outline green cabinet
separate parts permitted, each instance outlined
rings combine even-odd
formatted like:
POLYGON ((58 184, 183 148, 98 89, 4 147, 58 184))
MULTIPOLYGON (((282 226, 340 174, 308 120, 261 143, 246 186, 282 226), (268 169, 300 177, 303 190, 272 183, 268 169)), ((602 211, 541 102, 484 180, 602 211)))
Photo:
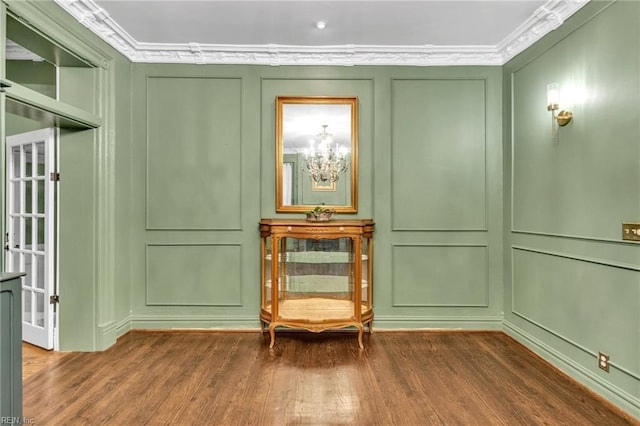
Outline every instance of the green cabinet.
POLYGON ((25 273, 0 273, 0 418, 22 418, 22 332, 21 309, 21 277, 25 273))

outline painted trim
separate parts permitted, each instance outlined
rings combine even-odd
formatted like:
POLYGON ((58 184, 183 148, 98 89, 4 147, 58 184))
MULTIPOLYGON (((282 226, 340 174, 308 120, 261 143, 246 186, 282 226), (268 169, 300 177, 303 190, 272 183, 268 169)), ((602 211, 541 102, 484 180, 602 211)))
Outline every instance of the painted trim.
MULTIPOLYGON (((511 271, 512 292, 511 293, 511 313, 517 316, 554 336, 593 357, 597 359, 598 353, 559 333, 522 313, 515 310, 515 284, 514 273, 515 271, 513 253, 517 250, 557 257, 584 262, 615 268, 640 272, 640 266, 635 266, 617 262, 611 262, 598 259, 579 256, 575 256, 558 252, 549 251, 517 246, 512 246, 511 262, 512 266, 511 271)), ((610 366, 627 375, 635 379, 640 380, 640 374, 633 372, 614 362, 610 362, 610 366)))
POLYGON ((394 178, 394 169, 393 156, 394 148, 393 129, 394 125, 393 121, 394 111, 394 83, 397 81, 417 81, 421 82, 426 81, 482 81, 484 89, 484 165, 484 177, 485 181, 484 190, 485 214, 483 227, 459 228, 455 229, 446 227, 442 228, 405 228, 396 226, 393 211, 391 213, 391 230, 395 232, 419 232, 426 231, 449 232, 488 232, 489 210, 489 192, 487 188, 489 180, 488 163, 488 131, 489 127, 488 118, 488 92, 489 78, 458 77, 446 78, 391 78, 390 106, 391 114, 390 128, 391 132, 390 137, 390 179, 391 181, 390 196, 393 200, 394 188, 393 182, 394 178))
POLYGON ((95 129, 103 126, 104 122, 102 118, 87 111, 51 98, 21 85, 8 80, 3 81, 11 85, 5 89, 7 98, 19 103, 47 112, 73 123, 77 123, 79 129, 95 129))
POLYGON ((640 272, 640 265, 636 265, 619 262, 615 262, 602 259, 583 256, 573 255, 566 253, 555 251, 545 250, 516 245, 512 245, 512 250, 518 250, 531 252, 559 257, 574 260, 597 264, 600 265, 613 267, 621 269, 625 269, 640 272))
POLYGON ((392 243, 391 248, 391 289, 392 301, 391 306, 399 308, 412 307, 436 307, 459 308, 489 308, 490 294, 489 277, 490 269, 488 244, 475 244, 471 243, 465 244, 441 244, 427 243, 423 244, 415 243, 392 243), (393 279, 394 275, 395 264, 394 260, 396 247, 441 247, 445 248, 458 247, 463 247, 484 248, 485 266, 485 275, 484 279, 485 293, 485 304, 398 304, 394 301, 395 297, 394 296, 395 280, 393 279))
MULTIPOLYGON (((95 136, 96 143, 95 148, 97 154, 94 159, 96 202, 96 232, 95 253, 99 261, 95 262, 97 301, 96 313, 99 326, 109 323, 115 319, 116 303, 115 277, 116 265, 116 214, 115 210, 116 200, 115 180, 116 162, 116 141, 110 132, 98 131, 95 136)), ((111 125, 115 120, 115 73, 103 68, 95 68, 94 91, 98 94, 98 104, 96 108, 104 120, 106 129, 112 129, 116 126, 111 125)), ((112 58, 108 63, 113 63, 112 58)))
POLYGON ((131 321, 129 317, 126 317, 117 322, 113 321, 107 325, 100 326, 99 337, 97 340, 96 349, 99 351, 107 349, 116 343, 117 339, 131 330, 131 321))
POLYGON ((109 68, 112 57, 106 50, 78 35, 66 24, 62 23, 53 16, 50 2, 13 0, 4 0, 7 4, 7 14, 52 42, 80 61, 94 67, 109 68))
POLYGON ((231 45, 188 43, 145 43, 136 40, 92 0, 55 0, 55 2, 77 20, 133 62, 148 63, 235 64, 273 65, 338 65, 343 66, 366 65, 432 66, 502 65, 550 32, 559 27, 563 22, 586 4, 589 0, 550 0, 538 9, 522 24, 497 45, 471 46, 445 46, 427 45, 401 46, 361 45, 320 46, 258 45, 231 45))
POLYGON ((532 231, 520 230, 512 228, 511 232, 514 234, 530 235, 559 238, 579 240, 586 241, 592 241, 606 243, 610 243, 622 245, 629 245, 631 246, 640 244, 640 242, 636 241, 628 240, 622 240, 603 238, 585 236, 581 236, 568 234, 560 234, 544 232, 532 231))
POLYGON ((486 316, 417 316, 375 315, 373 329, 376 330, 384 329, 393 330, 407 329, 416 330, 424 329, 428 330, 439 329, 444 329, 452 331, 459 330, 502 330, 503 317, 494 315, 486 316))
POLYGON ((153 329, 168 329, 172 330, 181 329, 218 329, 222 330, 243 329, 255 329, 256 331, 260 329, 258 314, 249 316, 243 315, 234 316, 228 315, 192 315, 190 314, 186 316, 178 315, 134 315, 130 316, 130 330, 150 328, 153 329))
POLYGON ((242 158, 244 143, 243 121, 244 119, 244 106, 243 101, 245 93, 245 82, 243 77, 221 76, 196 76, 179 74, 175 75, 165 75, 147 74, 145 77, 145 91, 144 95, 145 103, 145 192, 145 231, 243 231, 242 220, 243 210, 243 199, 240 195, 240 208, 238 214, 238 218, 236 223, 227 227, 179 227, 171 226, 163 227, 150 225, 149 212, 149 161, 150 157, 149 152, 149 130, 148 126, 149 120, 149 84, 152 79, 174 79, 227 80, 231 80, 238 81, 240 85, 240 116, 239 131, 240 143, 238 146, 238 150, 241 161, 240 168, 238 169, 240 186, 242 192, 243 186, 242 158))
POLYGON ((614 385, 602 379, 584 367, 576 361, 568 357, 559 351, 533 336, 517 326, 505 320, 503 323, 503 331, 510 336, 577 381, 610 400, 615 404, 636 416, 640 416, 640 398, 634 396, 614 385))

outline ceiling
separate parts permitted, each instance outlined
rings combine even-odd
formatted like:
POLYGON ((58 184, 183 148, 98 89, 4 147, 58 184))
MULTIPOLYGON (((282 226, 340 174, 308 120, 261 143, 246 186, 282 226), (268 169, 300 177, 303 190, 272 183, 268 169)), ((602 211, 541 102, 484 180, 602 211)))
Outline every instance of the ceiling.
POLYGON ((500 65, 558 26, 589 0, 415 0, 411 1, 321 0, 234 0, 181 0, 55 0, 60 6, 134 62, 229 63, 284 65, 290 64, 353 65, 500 65), (321 30, 314 25, 320 20, 326 21, 326 28, 321 30))

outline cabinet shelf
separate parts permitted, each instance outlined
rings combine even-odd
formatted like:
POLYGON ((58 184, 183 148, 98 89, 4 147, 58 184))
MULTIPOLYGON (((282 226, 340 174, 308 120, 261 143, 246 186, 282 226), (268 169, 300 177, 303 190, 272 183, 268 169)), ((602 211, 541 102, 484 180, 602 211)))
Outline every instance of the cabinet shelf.
MULTIPOLYGON (((307 321, 317 323, 328 321, 340 320, 354 316, 354 302, 350 300, 329 299, 318 297, 310 297, 299 299, 291 299, 280 302, 279 307, 279 314, 293 321, 307 321)), ((365 304, 361 304, 361 314, 366 313, 368 306, 365 304)))
MULTIPOLYGON (((288 263, 350 263, 349 253, 339 252, 329 252, 307 251, 302 252, 293 252, 281 253, 279 257, 279 261, 284 261, 288 263)), ((267 254, 264 260, 271 261, 272 259, 271 254, 267 254)), ((364 253, 361 257, 362 260, 367 260, 368 256, 364 253)))
POLYGON ((345 220, 311 224, 303 220, 264 219, 260 222, 261 240, 261 320, 263 332, 267 326, 271 338, 270 347, 274 347, 276 327, 298 328, 316 332, 332 329, 355 327, 358 331, 358 345, 363 348, 362 337, 366 325, 372 332, 373 311, 372 298, 373 247, 372 240, 374 225, 372 220, 345 220))

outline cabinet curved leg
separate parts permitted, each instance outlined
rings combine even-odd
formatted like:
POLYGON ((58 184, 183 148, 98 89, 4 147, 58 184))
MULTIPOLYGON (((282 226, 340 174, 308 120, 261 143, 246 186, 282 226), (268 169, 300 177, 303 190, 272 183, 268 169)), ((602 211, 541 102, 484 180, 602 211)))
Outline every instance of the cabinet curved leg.
POLYGON ((269 326, 270 342, 269 348, 271 349, 274 347, 275 341, 275 326, 272 322, 269 326))
POLYGON ((359 347, 360 349, 364 349, 363 340, 364 327, 362 324, 358 324, 357 326, 358 330, 358 341, 359 347))

